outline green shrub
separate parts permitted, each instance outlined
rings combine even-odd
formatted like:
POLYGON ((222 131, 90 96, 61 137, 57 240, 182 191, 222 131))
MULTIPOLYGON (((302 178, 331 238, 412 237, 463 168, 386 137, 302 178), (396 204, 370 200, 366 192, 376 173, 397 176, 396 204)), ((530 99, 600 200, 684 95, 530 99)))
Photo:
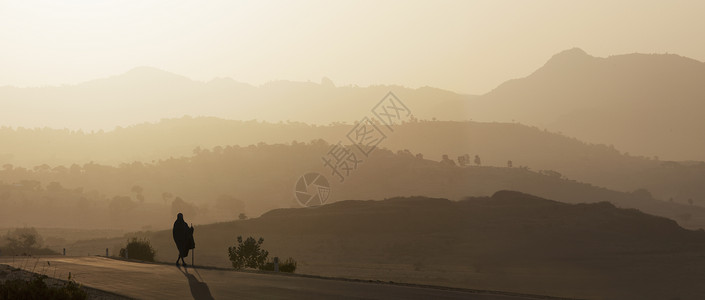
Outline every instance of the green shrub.
POLYGON ((242 236, 237 236, 237 244, 233 247, 228 247, 229 257, 234 268, 239 270, 245 268, 253 268, 257 269, 263 266, 267 259, 268 251, 260 248, 264 240, 263 237, 256 241, 253 237, 249 237, 243 242, 242 236))
POLYGON ((132 238, 131 242, 129 239, 126 248, 120 249, 119 257, 141 260, 153 262, 156 252, 152 247, 149 241, 145 237, 144 239, 132 238))
POLYGON ((86 291, 82 290, 79 284, 70 279, 62 285, 58 286, 48 286, 43 280, 49 277, 44 275, 36 276, 29 280, 14 279, 5 281, 4 283, 0 282, 0 299, 43 299, 80 300, 87 299, 87 295, 86 291))
MULTIPOLYGON (((286 261, 282 262, 280 260, 279 267, 279 271, 282 272, 294 273, 296 269, 297 265, 297 263, 294 259, 290 257, 286 261)), ((274 262, 269 260, 267 260, 267 261, 264 265, 260 267, 260 270, 270 271, 274 271, 274 262)))

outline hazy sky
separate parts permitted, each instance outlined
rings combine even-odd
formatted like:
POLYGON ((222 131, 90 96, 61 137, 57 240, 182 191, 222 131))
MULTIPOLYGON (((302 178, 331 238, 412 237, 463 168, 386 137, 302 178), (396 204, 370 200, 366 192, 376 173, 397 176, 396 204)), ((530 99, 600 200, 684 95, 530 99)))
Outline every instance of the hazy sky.
POLYGON ((339 85, 399 84, 412 87, 433 86, 471 94, 485 93, 507 79, 525 76, 543 64, 551 55, 568 48, 579 47, 596 56, 630 53, 674 53, 705 61, 705 1, 383 1, 132 1, 0 1, 0 85, 31 86, 69 84, 122 73, 136 66, 152 66, 204 81, 217 77, 229 77, 256 85, 272 80, 318 81, 325 75, 339 85))

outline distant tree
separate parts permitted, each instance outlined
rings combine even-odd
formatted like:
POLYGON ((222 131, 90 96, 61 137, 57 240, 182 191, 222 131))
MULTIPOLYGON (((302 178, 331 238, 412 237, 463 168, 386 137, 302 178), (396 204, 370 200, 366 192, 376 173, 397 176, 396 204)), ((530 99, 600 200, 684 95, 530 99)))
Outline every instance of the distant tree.
POLYGON ((69 172, 74 175, 81 174, 82 170, 82 168, 81 166, 76 164, 72 164, 69 168, 69 172))
POLYGON ((56 192, 64 190, 60 183, 56 182, 51 182, 46 186, 46 190, 50 192, 56 192))
POLYGON ((238 219, 240 220, 244 220, 248 219, 248 218, 245 213, 241 213, 238 215, 238 219))
POLYGON ((458 161, 458 165, 462 167, 466 166, 468 163, 467 161, 466 163, 465 156, 458 156, 457 161, 458 161))
POLYGON ((36 229, 32 227, 33 228, 18 228, 14 230, 9 232, 5 237, 7 243, 6 247, 10 253, 17 255, 31 255, 34 249, 40 248, 43 240, 36 229))
POLYGON ((253 268, 257 269, 261 267, 265 264, 269 252, 261 248, 264 241, 260 236, 259 240, 255 240, 253 237, 249 237, 243 242, 242 236, 238 236, 236 245, 232 247, 228 247, 229 258, 234 268, 238 270, 245 268, 253 268))
POLYGON ((139 200, 142 204, 143 203, 145 199, 143 193, 144 189, 140 186, 139 185, 135 185, 131 188, 131 192, 135 194, 135 198, 139 200))
POLYGON ((70 170, 64 166, 57 166, 52 169, 53 172, 60 174, 65 174, 70 170))
POLYGON ((412 157, 414 156, 411 151, 407 149, 405 149, 397 151, 397 155, 404 156, 408 156, 412 157))
POLYGON ((442 157, 441 163, 448 165, 455 166, 456 166, 456 162, 450 159, 449 159, 448 155, 444 154, 442 157))
POLYGON ((198 146, 192 150, 192 153, 195 155, 199 155, 202 151, 202 150, 200 146, 198 146))
POLYGON ((121 248, 119 254, 120 257, 140 260, 153 262, 156 252, 152 247, 150 242, 146 239, 139 239, 135 237, 128 241, 128 243, 125 248, 121 248))
POLYGON ((556 171, 552 170, 540 170, 539 173, 546 176, 556 178, 562 178, 562 174, 556 171))
POLYGON ((513 167, 513 163, 512 160, 508 160, 507 162, 507 166, 508 168, 512 168, 513 167))
POLYGON ((417 153, 416 156, 417 159, 423 159, 423 157, 424 157, 422 153, 417 153))
POLYGON ((479 156, 480 155, 475 155, 474 162, 477 166, 480 166, 481 164, 481 160, 479 156))
POLYGON ((21 180, 20 183, 21 186, 26 189, 31 190, 41 190, 41 184, 39 181, 33 180, 21 180))
POLYGON ((470 164, 470 158, 469 154, 464 154, 466 155, 458 156, 458 165, 462 167, 463 167, 470 164))
POLYGON ((36 166, 32 169, 36 172, 48 172, 52 169, 51 168, 48 164, 41 164, 43 165, 36 166))
POLYGON ((175 216, 178 212, 182 213, 186 216, 192 217, 196 215, 198 211, 196 206, 183 200, 182 198, 178 197, 176 197, 172 202, 171 209, 171 213, 175 216))

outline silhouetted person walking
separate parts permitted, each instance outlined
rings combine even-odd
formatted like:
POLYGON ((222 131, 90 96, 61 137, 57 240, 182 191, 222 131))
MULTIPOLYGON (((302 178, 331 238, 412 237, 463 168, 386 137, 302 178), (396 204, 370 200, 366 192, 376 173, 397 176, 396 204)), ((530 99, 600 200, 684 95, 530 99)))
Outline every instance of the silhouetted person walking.
POLYGON ((172 232, 174 241, 179 251, 179 256, 176 262, 177 267, 179 264, 179 260, 181 260, 183 266, 187 266, 183 258, 188 256, 188 252, 192 247, 189 241, 193 241, 192 235, 193 231, 184 220, 182 212, 177 214, 177 219, 174 223, 172 232))

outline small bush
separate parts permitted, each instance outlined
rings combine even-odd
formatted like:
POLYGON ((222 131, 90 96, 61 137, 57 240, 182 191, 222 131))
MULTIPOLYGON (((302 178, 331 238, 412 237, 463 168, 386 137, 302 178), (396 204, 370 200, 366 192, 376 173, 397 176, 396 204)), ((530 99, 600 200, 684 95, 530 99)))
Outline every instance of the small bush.
MULTIPOLYGON (((297 265, 297 263, 294 259, 290 257, 286 261, 282 262, 280 260, 279 267, 279 271, 282 272, 294 273, 296 269, 297 265)), ((270 271, 274 271, 274 262, 269 260, 264 264, 264 265, 260 267, 260 270, 270 271)))
POLYGON ((237 236, 237 245, 233 247, 228 247, 229 257, 234 268, 239 270, 245 268, 253 268, 257 269, 262 267, 265 263, 269 252, 261 248, 261 246, 264 241, 263 237, 256 241, 253 237, 249 237, 243 242, 242 236, 237 236))
POLYGON ((150 243, 146 238, 142 239, 133 238, 128 243, 126 247, 121 249, 119 255, 120 257, 140 260, 153 262, 156 252, 152 247, 150 243))
POLYGON ((4 282, 0 282, 0 299, 53 299, 80 300, 87 299, 87 295, 86 291, 82 290, 79 284, 69 278, 67 282, 60 286, 48 286, 43 280, 49 277, 43 275, 34 277, 30 280, 24 280, 18 279, 8 280, 4 282))

